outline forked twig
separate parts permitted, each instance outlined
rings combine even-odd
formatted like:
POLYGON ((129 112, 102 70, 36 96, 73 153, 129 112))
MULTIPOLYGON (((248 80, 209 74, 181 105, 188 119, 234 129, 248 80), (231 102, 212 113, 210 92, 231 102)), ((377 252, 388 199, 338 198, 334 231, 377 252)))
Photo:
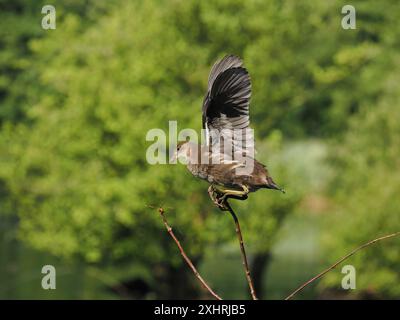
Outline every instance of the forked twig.
POLYGON ((253 282, 251 277, 247 259, 242 236, 239 221, 235 213, 228 202, 229 201, 225 201, 225 206, 227 207, 233 218, 235 223, 237 236, 238 236, 241 252, 242 257, 242 261, 245 271, 246 277, 249 287, 251 295, 253 300, 258 300, 254 287, 253 282))
POLYGON ((190 259, 189 259, 179 241, 175 235, 171 227, 170 227, 164 214, 164 210, 161 206, 158 210, 162 218, 164 224, 169 234, 173 239, 178 247, 181 254, 183 258, 189 266, 195 275, 197 279, 201 282, 202 286, 213 296, 218 300, 222 300, 222 299, 219 295, 214 292, 201 276, 190 259))
POLYGON ((360 250, 377 242, 383 240, 394 237, 400 235, 400 231, 395 233, 391 234, 377 238, 366 243, 358 247, 340 259, 331 266, 320 273, 306 282, 285 298, 285 300, 289 300, 290 299, 295 295, 302 290, 307 286, 316 280, 320 278, 333 269, 342 262, 353 255, 360 250))

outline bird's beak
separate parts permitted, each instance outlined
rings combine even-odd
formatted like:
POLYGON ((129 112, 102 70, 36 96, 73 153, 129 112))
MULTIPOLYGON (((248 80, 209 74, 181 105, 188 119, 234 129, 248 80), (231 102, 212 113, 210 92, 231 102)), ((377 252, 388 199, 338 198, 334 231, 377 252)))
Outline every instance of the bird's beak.
POLYGON ((282 188, 275 184, 273 188, 274 189, 275 189, 282 192, 284 194, 287 192, 282 188))
POLYGON ((275 184, 274 185, 270 185, 270 189, 274 189, 280 191, 284 194, 287 192, 282 188, 275 184))
POLYGON ((284 189, 279 186, 270 178, 268 180, 268 188, 270 189, 274 189, 280 191, 285 194, 287 192, 284 189))

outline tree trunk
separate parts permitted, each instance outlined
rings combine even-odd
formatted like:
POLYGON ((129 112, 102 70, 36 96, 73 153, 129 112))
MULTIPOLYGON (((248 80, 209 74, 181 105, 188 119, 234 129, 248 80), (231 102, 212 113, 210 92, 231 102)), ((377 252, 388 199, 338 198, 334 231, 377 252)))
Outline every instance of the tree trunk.
POLYGON ((268 267, 271 261, 271 254, 272 253, 269 252, 265 253, 259 253, 254 256, 251 266, 251 274, 253 281, 256 293, 259 299, 261 299, 265 298, 265 283, 264 279, 267 272, 268 267))
MULTIPOLYGON (((154 282, 152 286, 152 289, 157 299, 199 299, 202 293, 202 288, 192 271, 184 261, 179 266, 173 266, 167 263, 163 264, 155 265, 153 269, 154 282)), ((202 260, 197 257, 191 259, 196 266, 202 260)))

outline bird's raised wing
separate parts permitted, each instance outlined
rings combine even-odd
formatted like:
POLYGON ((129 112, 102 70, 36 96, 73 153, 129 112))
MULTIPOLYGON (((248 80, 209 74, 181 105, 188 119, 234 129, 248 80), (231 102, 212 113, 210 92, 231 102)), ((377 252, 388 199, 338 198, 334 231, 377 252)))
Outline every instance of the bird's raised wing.
POLYGON ((217 76, 228 69, 234 68, 243 67, 243 62, 239 57, 232 55, 227 55, 222 59, 214 64, 210 72, 208 80, 208 91, 211 91, 212 86, 217 76))
POLYGON ((243 139, 249 140, 249 124, 249 105, 251 93, 251 84, 250 77, 247 71, 244 67, 241 59, 232 55, 228 55, 214 65, 210 73, 208 85, 208 91, 204 99, 202 111, 203 127, 206 131, 207 135, 207 144, 214 144, 219 142, 221 137, 225 142, 230 141, 235 149, 242 152, 246 149, 250 147, 254 148, 254 141, 252 147, 248 144, 245 149, 243 146, 243 139), (243 134, 246 135, 245 139, 243 134))

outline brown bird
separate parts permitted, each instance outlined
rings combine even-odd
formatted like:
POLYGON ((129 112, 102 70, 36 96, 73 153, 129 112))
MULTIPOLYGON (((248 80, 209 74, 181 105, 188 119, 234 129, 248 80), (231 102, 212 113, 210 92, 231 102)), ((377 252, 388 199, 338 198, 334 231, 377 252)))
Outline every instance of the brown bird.
POLYGON ((254 192, 261 188, 274 189, 284 192, 273 180, 270 176, 266 166, 254 159, 254 142, 252 131, 249 127, 249 105, 251 93, 251 84, 250 77, 241 59, 233 55, 229 55, 213 65, 208 80, 208 90, 203 102, 202 113, 203 128, 206 133, 206 145, 201 145, 188 141, 178 143, 173 159, 179 158, 184 160, 189 170, 193 175, 209 182, 210 186, 208 190, 210 196, 214 203, 222 210, 227 210, 226 199, 231 198, 246 200, 249 192, 254 192))

